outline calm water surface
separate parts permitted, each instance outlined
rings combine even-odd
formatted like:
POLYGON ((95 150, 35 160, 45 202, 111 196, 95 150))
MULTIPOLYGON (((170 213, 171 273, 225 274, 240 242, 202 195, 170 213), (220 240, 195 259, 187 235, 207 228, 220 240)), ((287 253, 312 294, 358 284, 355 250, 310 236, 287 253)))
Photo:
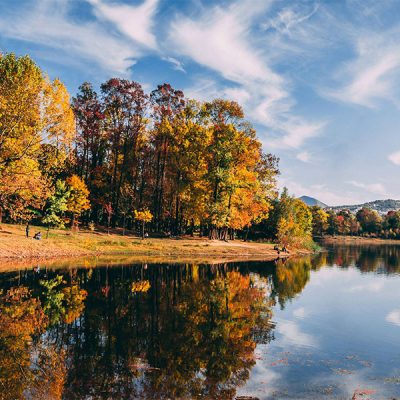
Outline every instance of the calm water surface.
POLYGON ((193 398, 220 399, 250 398, 271 399, 400 399, 400 247, 391 246, 331 247, 329 252, 301 259, 275 262, 253 262, 210 265, 146 264, 111 267, 25 270, 0 274, 0 399, 189 399, 193 398))

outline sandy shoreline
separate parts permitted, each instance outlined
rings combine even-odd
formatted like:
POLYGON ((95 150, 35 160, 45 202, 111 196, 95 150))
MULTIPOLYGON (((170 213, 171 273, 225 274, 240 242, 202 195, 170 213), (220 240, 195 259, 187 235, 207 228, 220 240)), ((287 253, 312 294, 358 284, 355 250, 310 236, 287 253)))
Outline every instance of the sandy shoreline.
MULTIPOLYGON (((46 235, 42 229, 43 239, 38 241, 25 237, 24 226, 8 225, 3 224, 0 233, 0 271, 30 267, 37 265, 76 264, 91 264, 96 260, 102 262, 118 263, 153 262, 177 262, 181 263, 200 262, 214 263, 241 260, 272 260, 278 257, 277 251, 274 250, 274 244, 268 243, 245 242, 238 240, 226 242, 220 241, 211 241, 205 238, 192 238, 188 237, 172 239, 161 239, 151 238, 144 240, 132 235, 123 236, 119 234, 112 233, 81 231, 75 234, 61 230, 51 231, 49 239, 45 239, 46 235)), ((281 253, 280 257, 311 254, 310 250, 291 250, 289 254, 281 253)), ((41 228, 33 227, 30 232, 35 232, 41 228)))
POLYGON ((400 245, 400 240, 393 239, 371 238, 356 236, 326 236, 322 238, 319 238, 319 243, 324 244, 337 244, 352 245, 373 244, 380 245, 385 244, 389 244, 400 245))

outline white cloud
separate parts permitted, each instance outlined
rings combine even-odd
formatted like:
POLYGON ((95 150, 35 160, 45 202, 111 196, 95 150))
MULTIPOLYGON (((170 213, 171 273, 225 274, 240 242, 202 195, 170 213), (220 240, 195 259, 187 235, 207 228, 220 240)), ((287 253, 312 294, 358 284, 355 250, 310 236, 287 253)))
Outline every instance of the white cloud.
POLYGON ((245 1, 241 3, 235 3, 226 9, 216 6, 208 10, 196 20, 181 15, 172 24, 170 34, 171 41, 177 45, 179 52, 190 57, 200 64, 220 72, 226 79, 241 83, 247 79, 264 81, 273 85, 280 85, 282 78, 269 69, 259 56, 257 50, 251 48, 247 39, 252 18, 268 7, 268 2, 253 2, 245 1))
POLYGON ((379 183, 374 183, 366 184, 361 182, 353 181, 346 182, 357 188, 359 188, 371 193, 377 194, 385 196, 387 195, 387 192, 383 184, 379 183))
POLYGON ((302 332, 299 327, 295 322, 287 320, 279 320, 276 326, 276 330, 280 335, 278 339, 280 345, 284 347, 292 345, 296 346, 305 347, 317 347, 318 345, 317 341, 315 337, 309 334, 302 332))
POLYGON ((398 105, 399 101, 397 95, 400 79, 400 45, 398 44, 400 37, 400 30, 391 30, 374 33, 372 30, 360 29, 359 32, 354 33, 355 38, 354 41, 356 56, 352 61, 347 63, 343 68, 339 69, 338 74, 345 77, 345 79, 338 89, 332 90, 327 92, 328 95, 338 100, 343 102, 356 104, 371 108, 376 108, 378 100, 384 100, 391 101, 398 105))
POLYGON ((271 28, 275 29, 281 33, 285 33, 290 35, 293 28, 312 17, 315 14, 319 7, 318 3, 311 11, 307 12, 303 10, 297 10, 293 7, 287 7, 280 11, 276 17, 270 19, 267 23, 262 26, 265 30, 271 28))
POLYGON ((162 57, 162 61, 163 60, 172 64, 174 70, 180 71, 186 73, 184 66, 182 62, 172 57, 162 57))
POLYGON ((188 98, 195 99, 201 101, 209 101, 210 99, 220 97, 221 90, 222 90, 215 80, 209 78, 205 76, 195 76, 195 84, 185 89, 185 94, 188 98))
MULTIPOLYGON (((295 102, 291 94, 291 82, 281 74, 276 72, 270 61, 270 51, 265 37, 263 42, 256 40, 253 32, 255 21, 262 15, 268 12, 271 2, 245 0, 241 2, 235 2, 224 8, 217 6, 206 8, 197 18, 178 15, 171 26, 168 43, 169 47, 174 49, 176 53, 189 57, 199 64, 216 72, 225 79, 231 82, 230 88, 224 83, 215 84, 220 90, 215 93, 220 96, 232 97, 243 105, 248 117, 254 121, 268 128, 272 133, 268 140, 268 144, 275 147, 285 148, 290 147, 297 148, 303 145, 304 141, 319 134, 324 125, 320 122, 309 122, 299 116, 293 115, 293 107, 295 102)), ((193 89, 189 88, 189 92, 193 93, 193 89)))
POLYGON ((400 165, 400 151, 396 151, 398 152, 395 152, 389 155, 388 158, 390 161, 396 165, 400 165))
POLYGON ((296 318, 300 319, 304 319, 308 314, 308 313, 304 307, 300 307, 294 310, 293 309, 293 314, 296 318))
POLYGON ((298 153, 296 156, 297 159, 301 161, 306 163, 310 162, 310 156, 309 152, 305 151, 298 153))
POLYGON ((249 91, 244 88, 240 87, 235 87, 237 88, 226 88, 224 91, 224 95, 229 98, 239 103, 239 104, 243 104, 247 103, 250 99, 251 97, 251 93, 249 93, 249 91))
POLYGON ((143 46, 153 49, 157 48, 156 39, 152 31, 154 23, 154 18, 157 8, 158 0, 145 0, 139 5, 132 5, 113 3, 105 3, 104 0, 86 0, 93 6, 95 14, 99 18, 113 23, 119 30, 119 31, 143 46))
POLYGON ((5 37, 39 44, 51 49, 51 59, 57 58, 53 50, 57 50, 62 56, 62 62, 76 63, 93 62, 102 69, 113 73, 126 74, 128 68, 135 63, 135 59, 141 52, 129 41, 116 36, 109 32, 99 23, 90 21, 84 22, 76 22, 68 16, 69 3, 65 0, 52 1, 48 0, 39 0, 31 7, 27 7, 25 11, 19 9, 17 13, 3 14, 0 18, 0 34, 5 37))
POLYGON ((398 309, 396 309, 387 314, 386 318, 385 318, 387 322, 389 322, 395 325, 400 326, 400 310, 398 309))

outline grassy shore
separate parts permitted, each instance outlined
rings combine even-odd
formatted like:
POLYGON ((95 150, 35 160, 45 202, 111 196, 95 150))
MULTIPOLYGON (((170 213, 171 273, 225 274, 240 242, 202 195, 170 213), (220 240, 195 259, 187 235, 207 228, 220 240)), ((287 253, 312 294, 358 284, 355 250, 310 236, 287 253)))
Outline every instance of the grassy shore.
MULTIPOLYGON (((116 232, 106 233, 108 232, 82 230, 76 233, 65 230, 51 230, 47 240, 45 229, 38 227, 31 227, 31 236, 40 229, 43 239, 39 241, 25 237, 25 227, 21 225, 13 225, 3 224, 0 233, 0 264, 23 262, 33 260, 56 259, 89 256, 127 256, 142 260, 147 258, 164 259, 177 259, 187 261, 195 259, 208 260, 220 260, 244 258, 251 259, 272 259, 277 257, 277 252, 273 249, 274 243, 245 242, 238 240, 226 242, 222 241, 211 241, 205 238, 197 238, 186 237, 171 239, 163 238, 159 239, 153 238, 142 240, 138 237, 131 234, 123 235, 116 232)), ((291 250, 290 255, 309 254, 309 250, 291 250)), ((288 256, 282 252, 280 256, 288 256)))
POLYGON ((353 245, 376 244, 376 245, 383 244, 393 244, 400 245, 400 240, 390 239, 376 238, 372 238, 357 236, 343 236, 340 235, 336 236, 325 236, 319 239, 322 244, 336 244, 353 245))

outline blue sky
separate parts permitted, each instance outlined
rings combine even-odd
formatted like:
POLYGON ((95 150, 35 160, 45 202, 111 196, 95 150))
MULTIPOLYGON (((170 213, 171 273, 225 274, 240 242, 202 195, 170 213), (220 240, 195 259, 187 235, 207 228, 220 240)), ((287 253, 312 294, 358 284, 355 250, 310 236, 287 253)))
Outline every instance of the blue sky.
POLYGON ((96 87, 111 77, 118 76, 139 81, 148 92, 160 83, 167 82, 184 91, 187 96, 201 100, 224 97, 236 100, 244 107, 248 119, 254 124, 266 152, 272 152, 281 158, 281 186, 286 185, 294 195, 311 195, 331 205, 356 203, 375 199, 400 198, 400 0, 328 0, 324 1, 242 0, 232 1, 206 0, 0 0, 0 51, 28 54, 53 78, 58 77, 64 81, 73 96, 83 81, 91 81, 96 87))

